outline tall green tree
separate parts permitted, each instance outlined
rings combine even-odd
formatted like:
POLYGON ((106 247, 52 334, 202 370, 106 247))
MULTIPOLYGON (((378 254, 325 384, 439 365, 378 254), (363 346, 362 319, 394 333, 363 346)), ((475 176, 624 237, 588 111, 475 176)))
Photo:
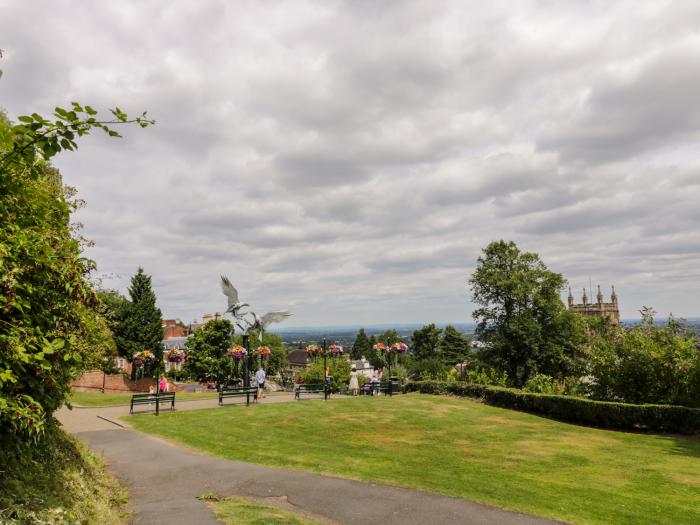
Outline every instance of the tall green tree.
POLYGON ((100 311, 112 333, 116 348, 117 355, 124 357, 130 358, 132 349, 127 336, 125 325, 130 305, 129 300, 116 290, 101 290, 96 292, 101 304, 100 311))
POLYGON ((240 364, 227 357, 226 353, 233 343, 233 325, 228 319, 215 319, 208 322, 196 329, 192 335, 185 341, 185 349, 187 357, 185 364, 185 371, 190 378, 200 381, 211 380, 224 383, 234 375, 240 375, 240 370, 234 370, 240 368, 240 364))
POLYGON ((417 360, 438 357, 442 333, 443 332, 432 323, 414 331, 411 338, 412 342, 411 348, 414 356, 417 360))
POLYGON ((440 339, 438 352, 446 365, 453 366, 458 363, 473 361, 473 354, 471 350, 471 340, 458 331, 454 326, 448 324, 443 331, 440 339))
POLYGON ((144 273, 143 268, 139 267, 136 274, 132 278, 129 290, 130 302, 126 311, 124 322, 124 341, 126 354, 129 359, 133 358, 134 353, 146 349, 150 350, 156 357, 156 367, 161 368, 163 353, 163 347, 162 343, 163 335, 163 323, 161 310, 156 306, 156 296, 152 289, 151 277, 144 273))
POLYGON ((350 355, 352 359, 357 360, 361 359, 364 355, 366 357, 370 355, 372 351, 372 347, 368 338, 363 328, 361 328, 358 333, 353 344, 350 355))
POLYGON ((469 282, 474 302, 478 307, 472 314, 477 323, 476 336, 486 346, 480 355, 486 364, 507 372, 510 380, 515 386, 521 386, 534 374, 541 373, 558 378, 575 373, 582 364, 581 353, 584 331, 581 318, 567 310, 559 295, 566 282, 561 274, 550 271, 535 253, 521 251, 514 242, 501 240, 488 245, 477 261, 477 266, 469 282))

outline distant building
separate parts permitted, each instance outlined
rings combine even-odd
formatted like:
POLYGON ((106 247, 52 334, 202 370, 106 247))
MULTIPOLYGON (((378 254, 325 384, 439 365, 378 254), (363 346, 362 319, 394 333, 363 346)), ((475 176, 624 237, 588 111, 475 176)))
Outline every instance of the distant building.
POLYGON ((364 356, 359 360, 350 360, 351 367, 355 367, 358 374, 363 375, 371 379, 374 375, 375 371, 371 364, 367 360, 364 356))
POLYGON ((288 352, 287 356, 288 364, 288 368, 294 371, 302 369, 307 367, 309 363, 308 355, 305 349, 296 349, 288 352))
POLYGON ((607 303, 603 302, 603 296, 599 284, 595 303, 589 303, 585 288, 583 289, 582 303, 575 304, 573 295, 569 287, 568 306, 570 311, 586 316, 604 317, 608 317, 613 325, 620 324, 620 318, 618 300, 614 287, 612 287, 611 302, 607 303))
POLYGON ((175 337, 186 337, 190 332, 190 328, 183 323, 179 318, 174 319, 170 319, 164 320, 162 325, 163 329, 163 339, 166 340, 175 337))

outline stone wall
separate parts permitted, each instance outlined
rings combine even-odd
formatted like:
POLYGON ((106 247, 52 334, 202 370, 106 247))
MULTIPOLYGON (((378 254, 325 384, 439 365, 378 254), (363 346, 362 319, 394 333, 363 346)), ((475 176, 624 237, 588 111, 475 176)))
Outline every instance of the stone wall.
MULTIPOLYGON (((104 377, 102 371, 97 370, 95 371, 87 371, 77 380, 71 382, 71 386, 74 391, 83 392, 101 392, 104 378, 105 392, 109 393, 128 392, 148 392, 150 387, 155 387, 156 383, 154 378, 143 378, 133 381, 129 379, 124 374, 109 374, 104 377)), ((169 391, 178 391, 182 390, 169 382, 169 391)))

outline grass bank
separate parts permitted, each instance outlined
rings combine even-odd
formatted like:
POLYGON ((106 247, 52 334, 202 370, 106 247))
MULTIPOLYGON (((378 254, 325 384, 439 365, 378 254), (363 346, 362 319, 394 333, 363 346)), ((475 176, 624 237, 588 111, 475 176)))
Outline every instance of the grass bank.
POLYGON ((162 415, 158 418, 133 416, 127 419, 135 428, 169 438, 226 458, 405 486, 465 498, 506 508, 578 523, 671 524, 700 523, 700 441, 679 437, 633 434, 580 427, 527 414, 476 403, 465 399, 412 394, 390 398, 363 398, 261 405, 233 410, 201 410, 162 415))
POLYGON ((18 524, 87 525, 120 525, 126 523, 124 508, 127 499, 126 492, 113 477, 106 472, 103 462, 76 439, 56 427, 51 427, 42 441, 21 450, 3 449, 0 457, 0 523, 10 525, 18 524))

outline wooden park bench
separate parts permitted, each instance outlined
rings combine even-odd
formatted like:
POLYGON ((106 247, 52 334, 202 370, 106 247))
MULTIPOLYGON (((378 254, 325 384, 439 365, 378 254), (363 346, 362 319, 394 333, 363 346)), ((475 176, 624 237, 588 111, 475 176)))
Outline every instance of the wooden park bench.
POLYGON ((301 394, 313 394, 324 393, 324 384, 300 384, 296 386, 294 399, 299 400, 301 394))
POLYGON ((161 392, 159 393, 153 393, 133 394, 131 399, 130 414, 133 414, 134 405, 147 405, 156 404, 155 411, 159 412, 161 403, 165 403, 170 402, 170 410, 175 410, 175 392, 161 392))
POLYGON ((360 393, 366 395, 375 395, 379 394, 390 395, 397 394, 401 393, 401 389, 399 383, 396 381, 388 382, 390 381, 381 381, 383 382, 373 384, 370 382, 364 384, 360 389, 360 393))
POLYGON ((223 405, 224 398, 235 397, 246 397, 246 405, 250 405, 251 395, 256 402, 258 397, 257 395, 258 389, 255 387, 234 387, 232 388, 221 389, 219 392, 219 405, 223 405))

